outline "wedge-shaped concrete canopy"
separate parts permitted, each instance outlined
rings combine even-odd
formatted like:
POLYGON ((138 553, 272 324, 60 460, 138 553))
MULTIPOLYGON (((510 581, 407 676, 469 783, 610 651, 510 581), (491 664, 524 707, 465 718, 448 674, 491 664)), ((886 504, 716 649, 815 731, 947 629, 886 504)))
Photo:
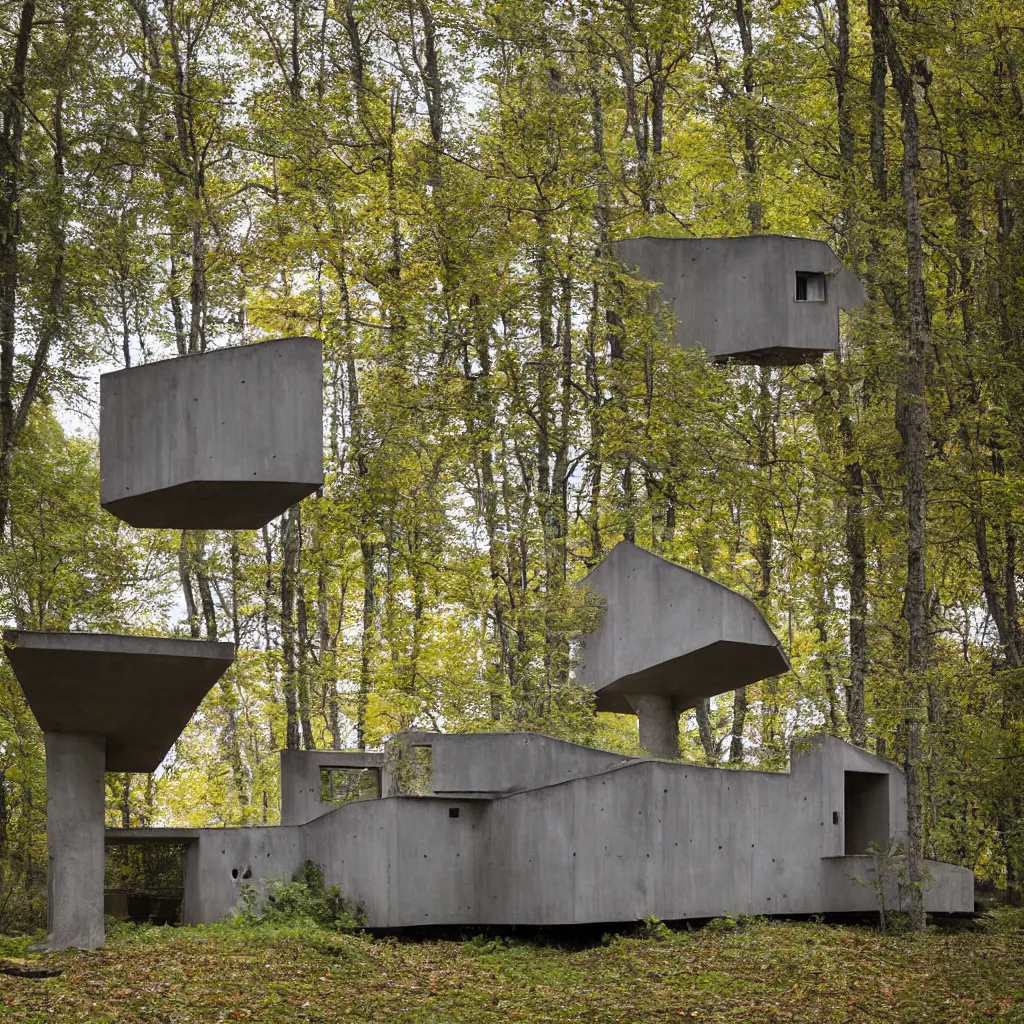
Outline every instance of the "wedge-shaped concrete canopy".
POLYGON ((748 598, 708 578, 663 559, 628 542, 620 542, 582 582, 603 597, 607 605, 600 626, 584 640, 581 680, 597 692, 597 710, 633 714, 636 707, 626 698, 650 695, 673 697, 677 711, 695 706, 698 701, 788 671, 790 666, 779 641, 756 606, 748 598))
POLYGON ((716 361, 732 360, 767 365, 787 365, 816 360, 839 347, 839 310, 862 306, 866 296, 859 281, 823 241, 774 235, 755 236, 711 239, 673 238, 631 238, 616 243, 617 255, 627 269, 661 285, 660 297, 670 305, 676 320, 674 339, 683 347, 703 346, 716 361))
POLYGON ((205 696, 235 659, 233 643, 103 634, 42 632, 8 630, 3 633, 6 655, 43 732, 91 735, 106 738, 106 771, 151 772, 156 769, 205 696))
POLYGON ((136 527, 198 529, 212 528, 233 529, 259 528, 323 484, 322 345, 315 339, 299 337, 187 356, 105 374, 101 378, 100 446, 102 506, 119 518, 136 527))

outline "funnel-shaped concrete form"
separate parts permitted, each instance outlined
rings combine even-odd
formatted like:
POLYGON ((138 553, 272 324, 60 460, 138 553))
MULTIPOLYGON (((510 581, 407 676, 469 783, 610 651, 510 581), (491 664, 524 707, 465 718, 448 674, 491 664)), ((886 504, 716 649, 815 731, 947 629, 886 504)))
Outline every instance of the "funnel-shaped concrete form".
POLYGON ((4 631, 7 656, 36 718, 44 732, 95 736, 104 738, 106 771, 154 772, 207 693, 234 661, 233 643, 117 635, 15 631, 4 631))
POLYGON ((675 341, 685 348, 701 345, 719 362, 730 360, 766 365, 789 365, 816 360, 839 347, 839 310, 859 307, 865 300, 864 290, 856 276, 847 269, 824 241, 773 235, 756 236, 709 239, 673 238, 630 238, 616 243, 616 253, 627 269, 661 285, 660 297, 670 304, 676 319, 675 341))
POLYGON ((7 630, 3 634, 6 654, 45 736, 47 776, 47 832, 49 859, 48 929, 51 949, 92 948, 103 944, 105 771, 150 772, 156 768, 204 697, 234 659, 234 644, 131 636, 20 631, 7 630))
POLYGON ((323 484, 322 345, 315 339, 299 337, 187 356, 105 374, 101 378, 100 450, 101 462, 101 505, 117 517, 136 527, 196 529, 257 529, 323 484))
POLYGON ((583 582, 605 599, 606 609, 599 627, 584 640, 582 680, 597 693, 597 710, 639 714, 642 746, 660 756, 677 756, 678 714, 703 699, 788 671, 790 667, 779 641, 756 606, 748 598, 708 578, 667 561, 628 542, 620 542, 583 582))

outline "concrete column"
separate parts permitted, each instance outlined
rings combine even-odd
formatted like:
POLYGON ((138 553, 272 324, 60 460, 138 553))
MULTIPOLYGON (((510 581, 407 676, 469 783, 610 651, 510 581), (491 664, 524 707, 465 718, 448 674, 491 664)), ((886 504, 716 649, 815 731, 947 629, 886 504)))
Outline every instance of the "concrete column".
POLYGON ((104 925, 105 742, 104 737, 46 732, 48 875, 48 927, 50 948, 56 950, 72 947, 90 949, 104 945, 104 925))
POLYGON ((679 715, 673 697, 651 695, 631 696, 627 698, 637 714, 639 722, 639 740, 641 749, 656 757, 675 759, 679 758, 679 740, 678 721, 679 715))

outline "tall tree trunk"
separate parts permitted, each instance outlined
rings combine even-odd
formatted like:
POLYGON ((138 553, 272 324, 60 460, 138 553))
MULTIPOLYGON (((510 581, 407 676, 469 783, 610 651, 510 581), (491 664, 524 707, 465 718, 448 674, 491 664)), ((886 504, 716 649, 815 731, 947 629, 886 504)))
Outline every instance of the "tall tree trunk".
POLYGON ((923 895, 923 823, 920 766, 924 723, 927 713, 925 702, 929 644, 926 575, 926 539, 927 493, 925 476, 928 438, 925 359, 929 338, 924 271, 923 231, 917 177, 920 164, 920 138, 917 108, 917 87, 898 49, 892 27, 883 11, 887 59, 901 107, 903 152, 901 185, 906 224, 907 280, 907 346, 905 362, 897 393, 896 423, 901 439, 906 485, 907 517, 907 571, 903 610, 908 626, 907 692, 905 700, 907 827, 906 864, 909 883, 909 912, 914 930, 923 931, 925 926, 923 895))

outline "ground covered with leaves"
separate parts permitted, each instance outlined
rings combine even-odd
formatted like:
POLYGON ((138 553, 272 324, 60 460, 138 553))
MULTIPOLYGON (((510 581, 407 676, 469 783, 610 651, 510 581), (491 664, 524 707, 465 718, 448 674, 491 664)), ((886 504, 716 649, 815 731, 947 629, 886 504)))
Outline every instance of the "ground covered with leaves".
POLYGON ((659 1022, 690 1020, 709 1022, 911 1022, 1024 1021, 1024 917, 1006 913, 976 930, 930 930, 926 937, 884 936, 868 928, 811 923, 721 922, 697 931, 670 932, 662 926, 580 947, 478 937, 465 941, 404 941, 304 928, 240 927, 115 929, 105 950, 32 955, 24 942, 9 942, 3 967, 26 974, 60 972, 48 977, 0 974, 0 1018, 7 1024, 50 1021, 123 1022, 438 1022, 516 1021, 659 1022))

